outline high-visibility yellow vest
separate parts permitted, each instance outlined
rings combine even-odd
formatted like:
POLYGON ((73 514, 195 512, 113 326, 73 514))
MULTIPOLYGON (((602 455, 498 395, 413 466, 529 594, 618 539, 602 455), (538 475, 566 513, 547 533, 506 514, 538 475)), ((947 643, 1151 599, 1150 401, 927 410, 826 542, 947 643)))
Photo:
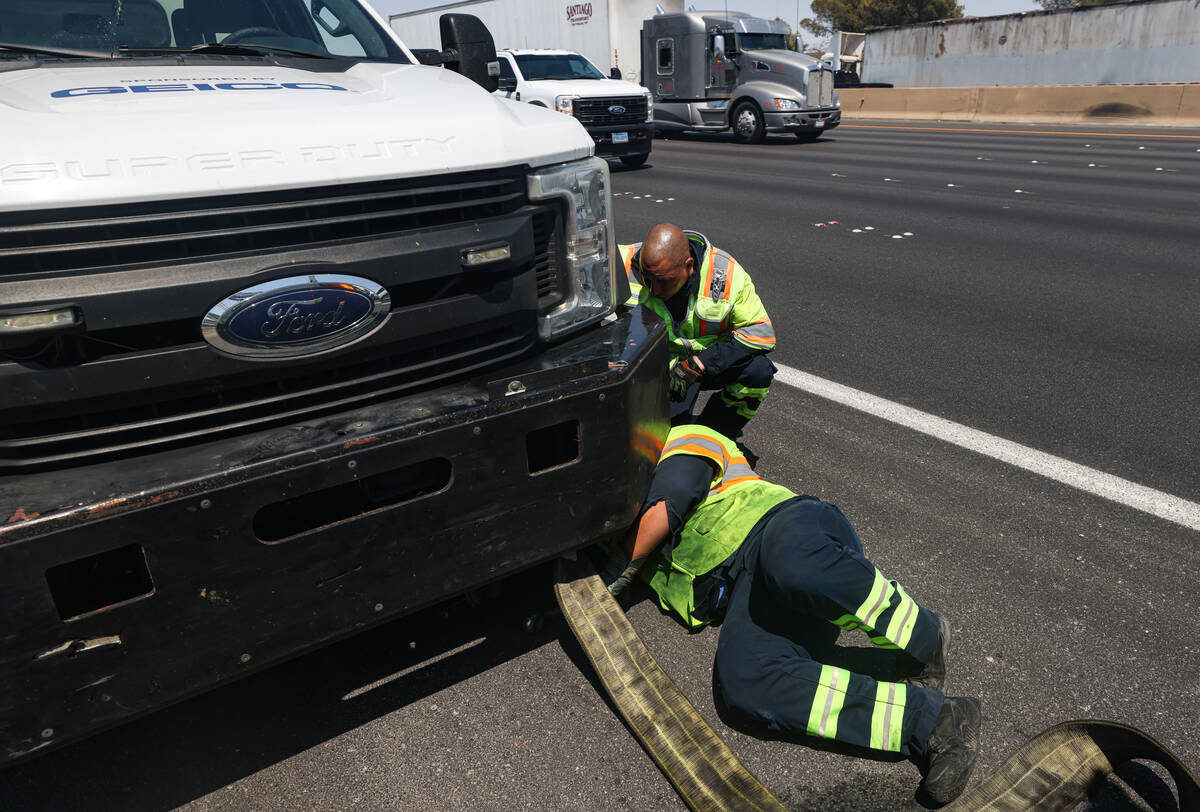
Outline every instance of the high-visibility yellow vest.
POLYGON ((700 628, 709 621, 694 618, 695 607, 693 585, 695 579, 713 570, 738 549, 754 526, 772 508, 796 495, 788 489, 765 481, 755 474, 734 442, 709 428, 698 425, 681 425, 672 429, 668 436, 659 462, 680 454, 699 456, 713 462, 716 468, 708 493, 686 518, 678 543, 668 554, 656 556, 647 566, 645 576, 664 609, 676 613, 692 628, 700 628))
POLYGON ((732 256, 714 246, 698 232, 684 231, 690 242, 701 250, 702 258, 696 271, 700 276, 697 294, 689 302, 687 312, 681 322, 674 322, 663 300, 650 294, 650 288, 643 284, 640 263, 641 243, 617 246, 629 280, 631 294, 627 305, 640 304, 656 312, 667 323, 673 361, 697 353, 728 336, 750 347, 768 351, 775 348, 775 335, 771 322, 748 274, 732 256))

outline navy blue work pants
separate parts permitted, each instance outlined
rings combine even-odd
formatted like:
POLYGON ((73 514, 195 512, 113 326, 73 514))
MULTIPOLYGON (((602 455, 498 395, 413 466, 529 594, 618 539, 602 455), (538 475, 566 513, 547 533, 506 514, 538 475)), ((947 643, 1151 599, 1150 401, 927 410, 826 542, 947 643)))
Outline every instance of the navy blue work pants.
POLYGON ((670 403, 670 417, 672 426, 695 422, 709 427, 733 439, 756 413, 767 394, 777 369, 765 355, 752 355, 718 374, 706 374, 690 387, 682 400, 670 403), (700 391, 719 390, 711 397, 701 415, 697 419, 692 416, 700 391))
POLYGON ((786 503, 761 520, 729 563, 732 591, 719 639, 715 665, 715 686, 727 708, 747 721, 781 733, 810 735, 908 756, 922 753, 944 699, 940 692, 901 683, 886 682, 819 662, 816 656, 835 641, 840 629, 864 629, 879 648, 901 649, 925 664, 931 659, 938 643, 937 617, 915 603, 897 582, 886 580, 865 556, 857 534, 837 506, 806 496, 786 503))

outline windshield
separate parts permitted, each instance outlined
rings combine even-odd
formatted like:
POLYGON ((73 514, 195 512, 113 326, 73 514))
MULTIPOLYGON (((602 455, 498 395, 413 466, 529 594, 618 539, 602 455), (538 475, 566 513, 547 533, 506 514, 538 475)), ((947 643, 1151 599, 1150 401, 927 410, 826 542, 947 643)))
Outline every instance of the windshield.
POLYGON ((529 55, 514 55, 519 69, 526 80, 604 79, 603 74, 585 58, 578 54, 527 54, 529 55))
POLYGON ((35 53, 50 55, 105 57, 163 52, 185 51, 211 43, 221 43, 241 48, 287 55, 289 51, 320 56, 408 62, 403 51, 354 0, 0 0, 0 56, 35 53))
POLYGON ((787 50, 786 34, 743 33, 738 35, 739 47, 743 50, 770 50, 774 49, 787 50))

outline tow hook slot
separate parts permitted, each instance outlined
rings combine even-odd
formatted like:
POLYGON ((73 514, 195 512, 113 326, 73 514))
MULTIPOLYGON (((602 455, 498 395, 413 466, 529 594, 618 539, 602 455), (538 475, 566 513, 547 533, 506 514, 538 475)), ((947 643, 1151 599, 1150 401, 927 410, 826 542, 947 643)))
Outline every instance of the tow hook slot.
POLYGON ((55 566, 46 570, 45 578, 61 620, 71 620, 154 594, 155 587, 149 571, 144 549, 138 544, 132 544, 55 566))

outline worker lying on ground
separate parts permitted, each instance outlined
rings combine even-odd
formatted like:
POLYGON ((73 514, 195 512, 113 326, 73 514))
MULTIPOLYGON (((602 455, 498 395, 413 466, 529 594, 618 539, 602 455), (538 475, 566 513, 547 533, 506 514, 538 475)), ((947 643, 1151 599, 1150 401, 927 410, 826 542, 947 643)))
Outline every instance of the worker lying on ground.
POLYGON ((638 303, 656 312, 668 324, 671 352, 671 418, 673 424, 700 422, 735 439, 766 397, 776 369, 764 355, 775 347, 774 329, 746 271, 727 253, 713 246, 702 234, 684 231, 668 222, 652 226, 642 243, 618 246, 632 292, 629 304, 638 303), (700 390, 721 390, 710 399, 699 418, 691 417, 700 390))
POLYGON ((904 755, 916 763, 923 778, 917 798, 930 805, 946 804, 962 793, 977 757, 982 708, 978 698, 944 697, 945 663, 951 626, 915 602, 896 581, 890 581, 865 557, 858 535, 836 506, 758 478, 731 440, 701 425, 683 425, 670 431, 640 517, 604 569, 611 593, 620 596, 645 563, 646 577, 664 609, 675 613, 693 629, 723 618, 714 668, 716 701, 748 728, 834 739, 845 744, 904 755), (831 648, 839 630, 863 629, 878 648, 903 650, 923 667, 917 675, 899 682, 886 682, 817 661, 823 638, 831 648))

